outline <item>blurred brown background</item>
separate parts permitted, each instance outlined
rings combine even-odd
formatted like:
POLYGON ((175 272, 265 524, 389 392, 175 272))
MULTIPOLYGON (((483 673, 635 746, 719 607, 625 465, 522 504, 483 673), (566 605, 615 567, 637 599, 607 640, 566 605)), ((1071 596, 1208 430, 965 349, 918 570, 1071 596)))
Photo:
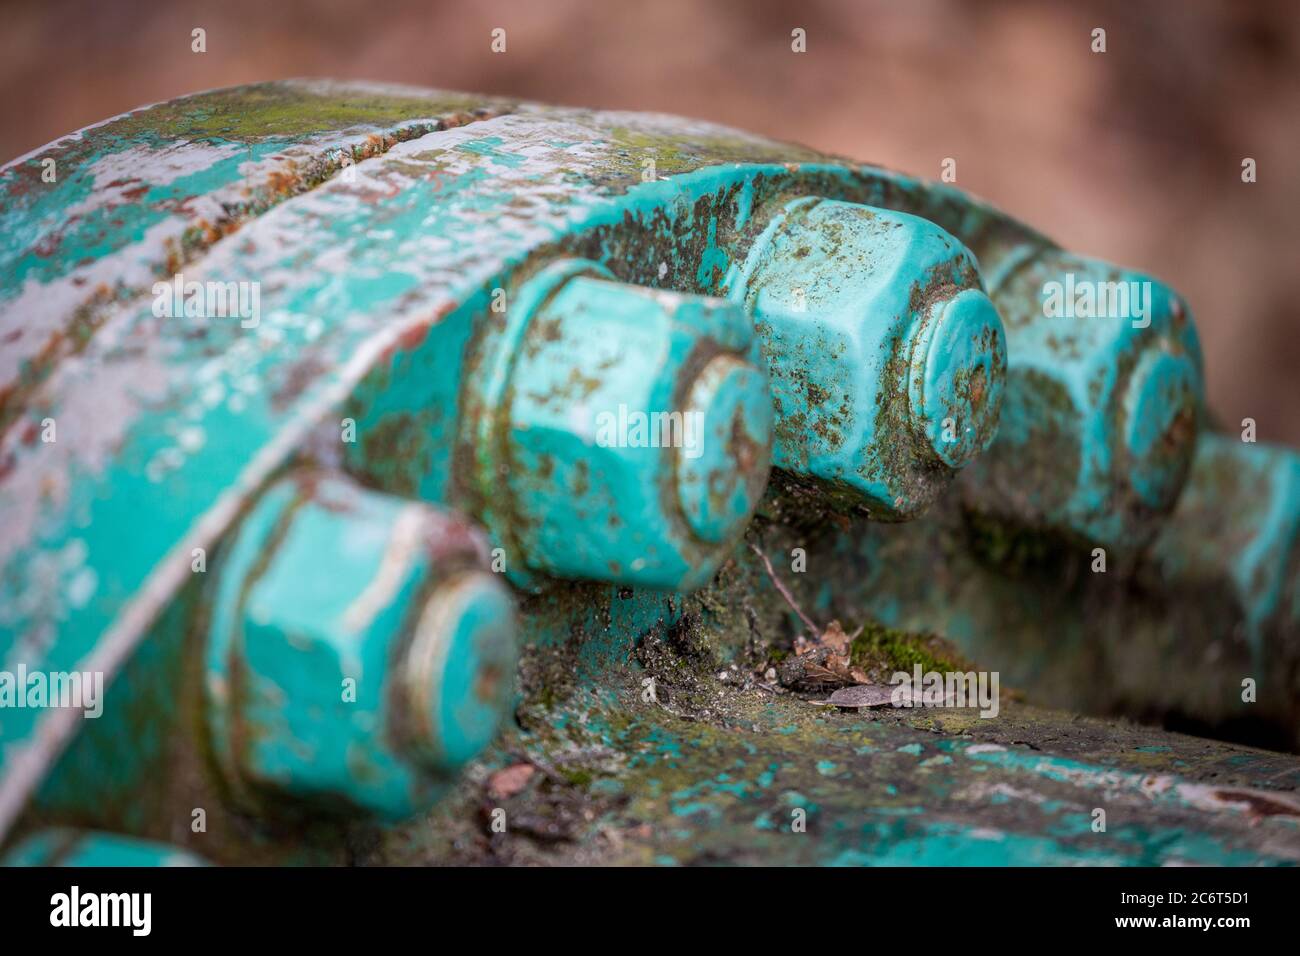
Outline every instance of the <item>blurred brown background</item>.
POLYGON ((1189 298, 1203 333, 1212 408, 1228 423, 1256 417, 1261 439, 1300 443, 1300 177, 1300 3, 1235 0, 1048 2, 929 0, 806 0, 802 3, 683 0, 483 0, 476 2, 365 0, 13 0, 0 6, 0 159, 9 159, 50 139, 135 106, 217 86, 302 75, 387 80, 590 106, 665 111, 706 118, 937 179, 944 156, 957 159, 957 185, 988 199, 1076 250, 1151 271, 1189 298), (1249 155, 1258 161, 1258 183, 1241 183, 1241 160, 1249 155), (795 26, 807 30, 807 53, 792 54, 790 35, 795 26), (490 30, 507 29, 507 53, 490 53, 490 30), (190 52, 190 30, 207 29, 207 53, 190 52), (1090 52, 1092 28, 1107 29, 1107 53, 1090 52))

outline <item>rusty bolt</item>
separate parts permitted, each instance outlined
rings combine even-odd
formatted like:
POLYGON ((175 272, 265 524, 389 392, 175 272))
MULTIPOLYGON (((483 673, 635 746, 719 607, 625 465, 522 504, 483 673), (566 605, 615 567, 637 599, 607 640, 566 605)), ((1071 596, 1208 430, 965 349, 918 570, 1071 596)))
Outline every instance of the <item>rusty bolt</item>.
POLYGON ((911 215, 835 200, 804 198, 790 202, 774 217, 727 280, 730 297, 747 305, 764 340, 776 403, 775 465, 825 494, 827 500, 885 519, 909 518, 922 511, 991 440, 996 429, 1006 367, 1006 349, 1000 317, 981 287, 974 258, 959 241, 931 222, 911 215))
POLYGON ((396 820, 428 807, 454 779, 454 772, 489 743, 509 705, 516 658, 516 630, 512 597, 498 578, 480 567, 486 544, 480 533, 459 516, 363 489, 337 477, 299 476, 271 487, 244 520, 223 554, 217 579, 206 660, 207 713, 214 755, 230 790, 241 804, 269 814, 302 809, 396 820))
POLYGON ((567 260, 553 264, 528 281, 514 298, 507 324, 487 346, 491 354, 477 390, 479 412, 474 434, 480 513, 491 532, 519 557, 526 575, 599 580, 660 588, 691 589, 708 581, 753 513, 769 473, 771 450, 771 395, 751 323, 740 308, 724 300, 657 290, 613 281, 606 270, 591 261, 567 260))

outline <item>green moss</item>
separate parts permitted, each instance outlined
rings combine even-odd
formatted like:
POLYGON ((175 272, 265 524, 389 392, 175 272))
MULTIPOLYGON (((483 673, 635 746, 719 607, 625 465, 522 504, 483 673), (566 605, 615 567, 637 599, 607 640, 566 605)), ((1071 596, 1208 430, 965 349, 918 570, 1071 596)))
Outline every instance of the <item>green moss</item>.
MULTIPOLYGON (((779 155, 775 154, 771 143, 752 140, 744 136, 706 135, 683 136, 678 132, 657 133, 624 127, 615 127, 610 132, 611 140, 629 153, 626 167, 640 177, 647 159, 653 159, 657 176, 669 176, 689 172, 702 166, 724 162, 743 163, 766 162, 819 162, 825 159, 823 155, 799 146, 783 144, 779 155)), ((611 163, 617 163, 617 157, 611 157, 611 163)))
POLYGON ((581 788, 589 787, 594 779, 593 773, 588 770, 583 769, 561 768, 560 773, 570 785, 581 788))
POLYGON ((447 113, 466 111, 485 105, 482 97, 449 95, 440 97, 400 96, 349 89, 317 93, 299 87, 276 84, 261 84, 229 90, 218 90, 159 105, 114 121, 103 130, 108 134, 127 137, 154 132, 170 140, 215 138, 245 142, 263 139, 296 139, 311 134, 360 126, 385 127, 415 119, 437 117, 447 113))
POLYGON ((911 632, 887 627, 877 622, 872 621, 865 624, 860 635, 851 642, 850 655, 852 663, 870 674, 883 672, 910 671, 918 664, 923 671, 951 672, 968 670, 953 646, 936 635, 911 632))

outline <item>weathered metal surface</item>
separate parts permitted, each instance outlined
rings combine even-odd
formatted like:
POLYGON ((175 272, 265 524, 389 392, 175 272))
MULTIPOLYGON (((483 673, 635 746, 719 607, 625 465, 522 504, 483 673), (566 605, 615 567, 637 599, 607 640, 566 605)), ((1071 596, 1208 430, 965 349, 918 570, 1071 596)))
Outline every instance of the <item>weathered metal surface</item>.
POLYGON ((377 84, 292 81, 204 93, 135 110, 63 138, 0 168, 0 198, 7 228, 0 240, 0 273, 7 277, 0 298, 0 427, 12 424, 36 385, 66 356, 75 355, 114 310, 196 259, 215 242, 288 197, 310 190, 352 164, 385 151, 397 142, 511 110, 508 101, 377 84))
POLYGON ((1058 715, 1010 704, 996 720, 984 721, 971 711, 835 713, 756 688, 714 687, 715 711, 702 715, 674 698, 662 708, 636 706, 637 680, 628 680, 613 708, 588 692, 527 722, 426 821, 385 834, 365 863, 542 863, 932 865, 1294 865, 1300 857, 1294 759, 1134 727, 1058 715), (521 791, 504 794, 495 784, 502 769, 522 764, 533 769, 521 791), (506 832, 492 833, 493 811, 501 811, 506 832), (1105 811, 1105 832, 1094 831, 1097 810, 1105 811))
MULTIPOLYGON (((841 422, 877 459, 877 514, 917 512, 991 436, 1003 358, 1000 330, 980 291, 982 278, 1007 323, 1003 419, 1017 423, 988 450, 989 468, 1024 468, 1029 494, 1012 509, 980 496, 978 458, 934 518, 971 512, 1127 548, 1153 533, 1179 490, 1188 453, 1185 408, 1199 396, 1199 360, 1189 319, 1164 290, 1146 330, 1066 321, 1060 348, 1024 275, 1063 256, 1044 238, 956 191, 705 124, 652 116, 489 104, 455 122, 416 116, 444 94, 412 93, 393 123, 414 134, 279 203, 253 203, 183 262, 185 280, 258 291, 258 314, 168 316, 133 278, 77 343, 37 368, 25 358, 12 423, 0 439, 0 661, 39 669, 104 671, 116 703, 96 722, 66 711, 0 711, 0 833, 25 809, 18 833, 49 823, 110 829, 185 843, 217 862, 489 857, 503 846, 471 811, 502 751, 475 765, 437 823, 379 837, 363 823, 318 815, 268 827, 227 791, 248 766, 215 773, 209 750, 222 734, 203 698, 208 621, 220 616, 224 600, 191 564, 197 547, 225 576, 285 468, 309 466, 387 495, 456 509, 483 522, 522 593, 522 698, 505 744, 538 770, 509 854, 558 858, 749 859, 935 861, 1284 862, 1296 859, 1295 761, 1108 724, 1076 741, 1077 720, 1018 709, 922 737, 928 714, 841 717, 795 695, 754 688, 794 635, 793 616, 734 537, 758 504, 745 543, 827 559, 793 586, 807 606, 850 622, 900 614, 889 594, 864 589, 862 559, 879 534, 931 535, 932 523, 890 528, 847 517, 780 447, 796 417, 776 406, 777 480, 761 506, 755 499, 768 465, 756 340, 731 307, 697 297, 728 295, 761 313, 744 288, 789 206, 825 213, 849 202, 915 233, 912 246, 860 235, 847 244, 898 261, 897 288, 935 292, 915 298, 884 282, 878 323, 845 312, 858 334, 910 357, 876 366, 908 386, 882 422, 852 408, 841 422), (699 458, 606 468, 605 485, 574 484, 583 424, 547 416, 547 389, 594 377, 603 404, 623 398, 723 412, 730 443, 699 458), (807 796, 827 827, 792 843, 767 804, 773 785, 807 796), (1097 792, 1134 823, 1098 849, 1076 811, 1097 792), (646 354, 609 350, 597 331, 629 308, 646 354), (1072 411, 1043 408, 1034 362, 1083 397, 1072 411), (529 304, 563 260, 591 261, 617 282, 569 278, 529 304), (645 545, 589 524, 613 517, 672 556, 642 576, 645 545), (983 774, 1016 799, 1045 809, 1036 817, 997 811, 983 774), (664 794, 700 794, 701 812, 663 816, 664 794), (1227 797, 1202 791, 1231 764, 1231 787, 1267 791, 1227 797), (644 588, 702 584, 729 553, 718 577, 689 599, 644 588), (1151 801, 1139 770, 1147 759, 1160 764, 1151 801), (612 846, 647 823, 634 855, 612 846), (1180 756, 1154 761, 1134 747, 1168 747, 1180 756), (936 441, 932 426, 952 417, 954 441, 936 441), (202 835, 187 826, 194 807, 209 813, 202 835), (1073 454, 1079 469, 1035 465, 1073 454), (47 418, 58 426, 57 441, 40 441, 47 418), (645 700, 647 675, 668 693, 645 700), (936 267, 941 289, 920 279, 936 267), (1024 759, 1019 739, 1042 752, 1024 759)), ((879 669, 925 655, 926 639, 867 631, 857 666, 879 669)), ((824 296, 860 296, 865 273, 835 274, 845 244, 809 265, 824 296)), ((175 266, 128 228, 113 248, 167 278, 175 266)), ((778 383, 800 369, 758 314, 764 361, 778 383)), ((275 84, 255 95, 315 116, 320 89, 275 84)), ((404 809, 335 774, 325 788, 382 815, 404 809)), ((827 359, 802 381, 807 398, 856 366, 827 359)), ((70 327, 79 303, 50 294, 50 328, 70 327)), ((305 126, 346 139, 357 131, 328 111, 305 126)), ((247 90, 209 94, 208 109, 238 113, 247 90)), ((900 394, 865 375, 854 401, 900 394)), ((41 151, 4 168, 10 178, 39 170, 41 151)), ((303 129, 242 130, 257 145, 303 129)), ((296 593, 287 581, 265 594, 272 608, 296 593)), ((1017 665, 1057 659, 1053 647, 1038 646, 1017 665)), ((1283 528, 1297 509, 1285 503, 1265 523, 1283 528)), ((287 718, 319 731, 303 702, 287 718)), ((200 125, 195 138, 209 145, 222 134, 200 125)), ((618 459, 593 441, 589 460, 618 459)), ((979 629, 954 621, 954 640, 979 629)))

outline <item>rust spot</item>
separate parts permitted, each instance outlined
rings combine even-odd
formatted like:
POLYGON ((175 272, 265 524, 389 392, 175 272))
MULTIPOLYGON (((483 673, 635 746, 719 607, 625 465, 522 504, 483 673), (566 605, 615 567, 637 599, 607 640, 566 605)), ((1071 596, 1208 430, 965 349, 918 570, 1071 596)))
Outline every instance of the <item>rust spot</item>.
POLYGON ((322 361, 318 355, 309 353, 291 365, 285 373, 278 387, 271 395, 272 407, 278 410, 286 408, 314 382, 329 370, 328 365, 322 361))
POLYGON ((1287 802, 1283 799, 1273 799, 1266 795, 1258 792, 1222 789, 1214 791, 1213 797, 1224 802, 1247 806, 1250 813, 1257 816, 1285 816, 1300 817, 1300 806, 1287 802))
POLYGON ((497 699, 502 677, 501 668, 489 663, 479 668, 479 672, 475 680, 474 691, 477 698, 482 701, 491 702, 497 699))
POLYGON ((985 371, 980 365, 970 377, 968 385, 970 406, 974 409, 982 408, 984 404, 987 385, 985 371))
POLYGON ((751 474, 758 466, 759 461, 768 454, 767 448, 759 444, 747 431, 744 426, 742 414, 738 408, 733 419, 728 451, 731 457, 742 474, 751 474))
POLYGON ((41 258, 50 258, 57 254, 63 238, 63 230, 56 230, 42 236, 32 247, 32 253, 41 258))
POLYGON ((303 189, 303 179, 292 164, 288 164, 285 169, 272 170, 268 175, 265 184, 269 192, 274 196, 286 197, 294 195, 303 189))

